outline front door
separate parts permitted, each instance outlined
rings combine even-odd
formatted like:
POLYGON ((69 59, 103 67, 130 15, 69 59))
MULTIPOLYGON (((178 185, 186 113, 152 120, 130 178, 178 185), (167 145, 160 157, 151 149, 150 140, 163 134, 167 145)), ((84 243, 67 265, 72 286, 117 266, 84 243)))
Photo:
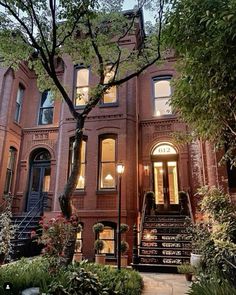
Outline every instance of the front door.
POLYGON ((170 160, 164 159, 166 160, 158 160, 153 162, 154 176, 154 183, 155 199, 158 210, 174 210, 178 209, 179 200, 178 193, 178 187, 177 160, 170 160))
POLYGON ((50 162, 48 159, 48 156, 45 151, 43 152, 39 152, 34 159, 32 163, 30 174, 29 189, 29 191, 27 203, 26 210, 29 211, 33 209, 35 211, 42 209, 43 209, 43 205, 47 202, 46 198, 49 190, 50 184, 50 177, 51 173, 50 162))

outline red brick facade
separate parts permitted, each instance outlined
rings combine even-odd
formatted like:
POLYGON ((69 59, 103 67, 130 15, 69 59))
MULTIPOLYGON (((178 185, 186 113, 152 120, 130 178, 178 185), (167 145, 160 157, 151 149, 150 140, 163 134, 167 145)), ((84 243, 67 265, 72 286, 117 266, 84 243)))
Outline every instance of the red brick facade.
MULTIPOLYGON (((93 223, 106 221, 117 223, 117 190, 98 190, 99 140, 100 135, 112 134, 116 136, 116 160, 125 163, 125 173, 122 179, 122 223, 128 223, 131 229, 133 225, 137 224, 141 209, 142 199, 145 191, 154 190, 154 178, 152 166, 151 153, 154 147, 159 143, 164 142, 171 143, 176 149, 178 156, 178 191, 189 191, 194 204, 194 195, 197 188, 205 184, 221 186, 228 190, 227 170, 224 166, 218 167, 219 156, 212 150, 212 144, 199 141, 183 145, 176 145, 171 134, 176 131, 186 131, 188 127, 172 114, 156 117, 154 113, 153 101, 153 78, 161 76, 175 76, 174 59, 169 56, 162 65, 150 67, 146 72, 126 83, 117 89, 117 104, 110 106, 99 105, 90 114, 85 125, 84 133, 87 139, 86 154, 85 191, 75 191, 73 199, 74 206, 78 211, 83 226, 83 253, 86 258, 93 259, 94 255, 93 243, 95 238, 92 229, 93 223)), ((68 176, 69 163, 69 149, 70 139, 74 133, 75 124, 66 105, 59 98, 54 102, 53 123, 48 125, 38 125, 38 119, 41 95, 37 89, 35 76, 23 64, 17 72, 10 69, 1 68, 0 74, 0 197, 4 194, 9 151, 10 147, 16 148, 16 164, 11 181, 10 190, 14 196, 14 212, 25 212, 29 195, 31 163, 34 151, 41 148, 46 149, 50 154, 50 184, 48 195, 51 199, 49 210, 44 214, 54 216, 60 210, 57 198, 63 188, 68 176), (14 122, 17 91, 20 83, 25 89, 19 123, 14 122)), ((69 93, 73 98, 74 68, 69 59, 64 61, 66 66, 62 76, 64 84, 68 86, 69 93)), ((132 247, 132 230, 129 230, 126 239, 132 247)), ((135 38, 128 38, 127 43, 135 42, 135 38)), ((93 76, 90 80, 91 85, 97 82, 93 76)))

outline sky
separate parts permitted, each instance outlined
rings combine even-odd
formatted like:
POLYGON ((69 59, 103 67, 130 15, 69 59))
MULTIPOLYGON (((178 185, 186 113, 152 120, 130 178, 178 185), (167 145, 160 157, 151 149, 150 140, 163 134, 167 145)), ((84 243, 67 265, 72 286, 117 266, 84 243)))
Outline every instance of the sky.
MULTIPOLYGON (((136 0, 124 0, 123 10, 127 10, 131 9, 136 5, 138 1, 136 0)), ((145 11, 144 9, 144 21, 146 21, 153 20, 154 16, 150 11, 145 11)))

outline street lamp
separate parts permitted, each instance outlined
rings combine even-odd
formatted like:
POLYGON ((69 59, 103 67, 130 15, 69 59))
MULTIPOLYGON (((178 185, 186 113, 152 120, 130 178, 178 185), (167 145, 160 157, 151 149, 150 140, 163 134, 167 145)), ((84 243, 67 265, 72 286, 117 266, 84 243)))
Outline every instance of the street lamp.
POLYGON ((117 232, 117 267, 119 271, 121 267, 121 234, 120 230, 121 222, 121 183, 122 175, 124 172, 124 166, 122 163, 118 163, 116 169, 117 167, 118 179, 118 215, 117 232))

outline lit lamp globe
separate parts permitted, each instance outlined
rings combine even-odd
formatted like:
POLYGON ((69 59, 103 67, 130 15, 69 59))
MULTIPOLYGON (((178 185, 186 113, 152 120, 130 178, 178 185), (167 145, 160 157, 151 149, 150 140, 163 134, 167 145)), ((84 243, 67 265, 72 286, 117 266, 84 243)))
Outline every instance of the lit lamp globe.
POLYGON ((124 173, 124 168, 125 168, 123 164, 122 163, 118 163, 120 164, 117 164, 117 172, 120 176, 121 175, 124 173))

